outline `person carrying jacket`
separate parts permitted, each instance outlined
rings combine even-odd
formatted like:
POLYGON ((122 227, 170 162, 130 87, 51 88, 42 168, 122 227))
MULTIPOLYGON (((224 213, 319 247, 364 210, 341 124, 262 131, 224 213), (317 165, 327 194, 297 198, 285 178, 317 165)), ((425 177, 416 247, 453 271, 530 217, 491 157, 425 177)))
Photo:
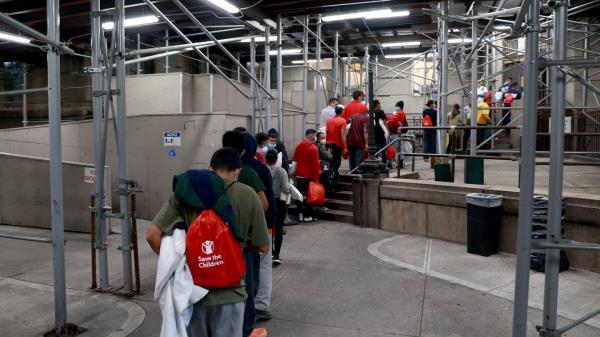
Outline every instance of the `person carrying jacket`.
MULTIPOLYGON (((230 147, 215 151, 210 162, 210 170, 190 170, 173 178, 173 194, 165 203, 153 220, 146 233, 146 240, 155 253, 161 254, 161 237, 172 235, 176 228, 186 228, 193 223, 202 210, 214 209, 221 219, 227 223, 233 235, 240 243, 239 249, 243 251, 244 243, 259 251, 268 249, 269 238, 262 206, 254 190, 248 186, 236 182, 241 168, 239 153, 230 147)), ((243 330, 245 300, 248 296, 241 279, 239 284, 231 288, 211 289, 205 297, 194 305, 192 316, 187 329, 188 334, 195 337, 238 337, 247 336, 243 330)))

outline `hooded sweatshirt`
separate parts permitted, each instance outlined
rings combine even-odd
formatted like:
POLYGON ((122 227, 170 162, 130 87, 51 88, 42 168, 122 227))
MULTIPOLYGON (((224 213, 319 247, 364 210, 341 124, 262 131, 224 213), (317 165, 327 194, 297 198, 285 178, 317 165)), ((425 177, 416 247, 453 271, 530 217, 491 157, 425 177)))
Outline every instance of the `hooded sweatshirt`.
POLYGON ((289 172, 289 159, 285 145, 280 139, 278 131, 274 128, 272 128, 268 130, 268 134, 272 134, 276 135, 277 141, 275 149, 279 152, 282 153, 282 163, 281 167, 285 169, 287 173, 288 170, 289 172))
POLYGON ((296 172, 296 176, 309 179, 317 182, 321 173, 320 167, 319 154, 317 146, 312 142, 305 140, 303 140, 296 148, 293 159, 297 163, 296 172))
POLYGON ((268 228, 272 227, 276 220, 276 201, 273 192, 273 186, 271 173, 269 168, 256 159, 255 158, 257 145, 254 136, 247 132, 242 132, 245 140, 245 152, 242 158, 243 164, 247 165, 254 169, 265 186, 265 193, 269 206, 265 214, 268 228))

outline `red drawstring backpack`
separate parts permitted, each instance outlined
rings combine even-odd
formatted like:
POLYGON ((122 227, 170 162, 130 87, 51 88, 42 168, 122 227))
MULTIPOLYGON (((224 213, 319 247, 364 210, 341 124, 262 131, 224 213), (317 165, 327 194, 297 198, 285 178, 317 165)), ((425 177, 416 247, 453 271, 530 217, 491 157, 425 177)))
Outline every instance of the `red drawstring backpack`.
POLYGON ((246 272, 245 265, 239 243, 229 228, 214 210, 208 209, 201 212, 188 229, 186 237, 186 260, 195 284, 208 289, 215 289, 230 288, 239 285, 241 278, 246 272))
POLYGON ((396 158, 396 150, 394 146, 389 146, 386 150, 386 155, 388 160, 395 160, 396 158))

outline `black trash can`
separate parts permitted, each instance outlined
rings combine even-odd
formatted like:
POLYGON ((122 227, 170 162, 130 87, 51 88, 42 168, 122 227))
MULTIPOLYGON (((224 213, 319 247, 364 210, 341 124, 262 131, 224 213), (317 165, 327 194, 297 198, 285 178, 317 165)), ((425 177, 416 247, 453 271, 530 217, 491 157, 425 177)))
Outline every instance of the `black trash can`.
POLYGON ((500 227, 502 212, 502 196, 493 194, 471 193, 467 195, 467 247, 468 253, 484 256, 489 256, 498 253, 500 227))

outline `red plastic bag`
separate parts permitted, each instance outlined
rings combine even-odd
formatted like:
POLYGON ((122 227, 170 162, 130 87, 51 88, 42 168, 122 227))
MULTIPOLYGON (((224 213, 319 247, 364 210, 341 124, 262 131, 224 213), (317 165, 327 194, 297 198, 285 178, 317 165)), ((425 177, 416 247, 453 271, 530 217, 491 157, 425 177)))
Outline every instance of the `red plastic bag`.
POLYGON ((394 146, 389 146, 386 150, 386 155, 388 160, 395 160, 396 158, 396 151, 394 146))
POLYGON ((241 278, 245 273, 245 265, 241 251, 240 244, 235 238, 229 228, 213 210, 203 210, 190 226, 186 235, 186 260, 195 284, 208 289, 215 289, 230 288, 239 285, 241 278))
POLYGON ((325 204, 325 191, 323 186, 319 183, 313 182, 312 181, 309 183, 309 187, 307 195, 307 203, 313 205, 321 206, 325 204))

